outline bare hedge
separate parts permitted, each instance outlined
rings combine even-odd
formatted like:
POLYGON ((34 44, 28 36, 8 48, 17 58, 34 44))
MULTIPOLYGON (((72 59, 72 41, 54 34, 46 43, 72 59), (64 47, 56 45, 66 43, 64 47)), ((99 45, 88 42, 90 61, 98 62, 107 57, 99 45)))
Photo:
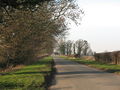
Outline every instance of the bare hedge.
POLYGON ((96 53, 95 56, 95 60, 98 61, 105 63, 114 64, 120 64, 120 51, 113 51, 115 52, 110 52, 100 53, 96 53))

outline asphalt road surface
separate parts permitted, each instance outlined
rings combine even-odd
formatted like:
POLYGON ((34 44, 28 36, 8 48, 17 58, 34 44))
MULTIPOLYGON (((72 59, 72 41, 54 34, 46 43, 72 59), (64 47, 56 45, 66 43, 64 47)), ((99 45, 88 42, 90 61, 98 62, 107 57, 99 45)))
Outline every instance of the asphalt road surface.
POLYGON ((120 90, 120 76, 110 73, 105 72, 103 71, 88 67, 89 66, 82 65, 75 62, 69 61, 70 60, 65 60, 61 58, 57 57, 54 57, 54 58, 56 65, 57 72, 54 82, 53 80, 53 84, 50 88, 50 90, 120 90))

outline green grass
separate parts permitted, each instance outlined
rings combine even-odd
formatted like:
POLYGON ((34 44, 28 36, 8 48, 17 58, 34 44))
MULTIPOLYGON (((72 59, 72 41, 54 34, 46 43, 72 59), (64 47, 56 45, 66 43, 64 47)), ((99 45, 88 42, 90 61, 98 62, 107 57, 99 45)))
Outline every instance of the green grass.
POLYGON ((78 58, 69 57, 65 56, 60 56, 63 58, 77 62, 81 64, 83 64, 96 68, 104 70, 112 73, 116 73, 120 74, 120 65, 109 64, 103 63, 97 61, 89 60, 82 60, 78 58))
POLYGON ((0 90, 45 90, 45 88, 41 86, 45 83, 45 75, 49 75, 51 70, 51 61, 53 60, 52 57, 45 57, 47 58, 42 58, 44 59, 40 60, 37 62, 31 65, 26 66, 19 70, 11 72, 6 73, 6 75, 1 75, 0 78, 0 90))

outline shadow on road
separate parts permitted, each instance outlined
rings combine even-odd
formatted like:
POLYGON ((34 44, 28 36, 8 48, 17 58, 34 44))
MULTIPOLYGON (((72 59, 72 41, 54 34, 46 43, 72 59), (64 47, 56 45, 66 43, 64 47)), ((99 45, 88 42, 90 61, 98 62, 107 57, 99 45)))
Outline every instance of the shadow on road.
POLYGON ((62 60, 64 59, 58 59, 57 64, 58 65, 76 65, 78 63, 74 62, 69 62, 69 64, 67 60, 65 61, 62 60))
POLYGON ((102 74, 107 72, 99 71, 74 71, 72 72, 60 72, 56 74, 61 75, 75 74, 102 74))

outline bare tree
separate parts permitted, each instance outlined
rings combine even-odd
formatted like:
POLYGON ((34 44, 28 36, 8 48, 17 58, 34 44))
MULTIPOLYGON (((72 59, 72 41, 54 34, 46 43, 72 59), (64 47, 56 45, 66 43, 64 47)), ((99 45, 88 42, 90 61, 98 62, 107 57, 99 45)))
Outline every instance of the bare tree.
POLYGON ((85 46, 85 41, 81 39, 77 40, 76 43, 77 53, 79 57, 82 55, 82 51, 84 46, 85 46))
POLYGON ((66 43, 66 53, 67 55, 71 55, 72 53, 72 44, 73 44, 71 40, 68 40, 66 43))
POLYGON ((58 46, 59 49, 58 49, 60 53, 60 54, 65 55, 66 53, 66 42, 62 39, 57 43, 59 43, 58 46))
MULTIPOLYGON (((3 7, 0 3, 0 48, 0 57, 6 62, 6 66, 21 64, 23 64, 27 62, 32 62, 38 53, 41 54, 51 54, 53 51, 54 46, 56 42, 56 37, 58 37, 60 35, 65 33, 68 28, 67 29, 66 22, 66 18, 70 18, 71 19, 75 22, 79 19, 79 16, 81 13, 77 7, 72 0, 52 0, 49 2, 44 2, 33 5, 28 5, 32 2, 26 4, 26 6, 19 5, 18 7, 14 7, 13 4, 8 5, 3 7)), ((64 55, 65 53, 66 43, 62 43, 62 51, 64 55)), ((25 3, 23 2, 27 0, 20 0, 18 1, 24 1, 20 4, 25 3)), ((8 3, 6 2, 2 2, 5 0, 1 0, 2 3, 8 3)), ((70 54, 71 54, 71 50, 69 49, 70 54)), ((34 0, 32 1, 36 1, 38 0, 34 0)), ((6 0, 8 1, 10 0, 6 0)))
POLYGON ((73 53, 75 56, 76 52, 76 44, 74 42, 73 47, 73 53))

